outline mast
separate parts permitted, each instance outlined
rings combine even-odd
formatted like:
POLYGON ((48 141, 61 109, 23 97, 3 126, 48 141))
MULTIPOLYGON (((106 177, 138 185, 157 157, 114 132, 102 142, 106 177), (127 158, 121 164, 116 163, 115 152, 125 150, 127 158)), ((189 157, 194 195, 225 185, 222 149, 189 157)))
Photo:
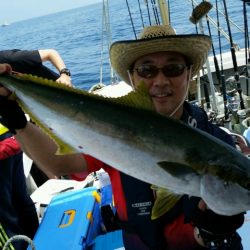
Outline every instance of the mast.
POLYGON ((168 9, 169 11, 168 4, 166 1, 167 0, 158 0, 158 4, 160 11, 162 22, 163 24, 168 25, 169 25, 169 14, 168 9))

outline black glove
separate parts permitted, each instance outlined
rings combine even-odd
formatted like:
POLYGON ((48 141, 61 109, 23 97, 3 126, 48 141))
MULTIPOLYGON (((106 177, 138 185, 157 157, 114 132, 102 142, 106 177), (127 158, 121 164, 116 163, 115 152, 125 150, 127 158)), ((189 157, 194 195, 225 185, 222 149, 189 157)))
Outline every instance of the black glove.
POLYGON ((200 229, 206 230, 206 231, 216 235, 224 235, 231 234, 241 227, 244 221, 244 213, 242 213, 235 215, 231 216, 227 216, 219 215, 208 209, 204 211, 202 211, 199 209, 197 209, 195 217, 193 219, 194 225, 200 229))
POLYGON ((10 100, 6 97, 2 96, 0 96, 0 123, 1 123, 10 130, 11 133, 15 134, 17 132, 14 130, 25 128, 27 124, 27 120, 25 115, 24 113, 16 101, 10 100))
POLYGON ((194 225, 198 228, 198 234, 202 239, 206 247, 210 249, 218 249, 222 250, 227 249, 242 249, 240 236, 236 232, 237 229, 243 225, 244 219, 244 215, 243 213, 231 216, 226 216, 215 214, 213 211, 209 210, 202 211, 198 209, 195 216, 193 220, 194 225))
POLYGON ((199 234, 203 240, 206 246, 210 249, 241 249, 241 244, 240 237, 237 235, 236 230, 241 227, 244 222, 244 213, 236 214, 238 215, 228 216, 218 215, 211 210, 207 209, 203 211, 198 208, 198 204, 201 198, 184 196, 183 199, 183 206, 185 218, 185 223, 191 223, 198 228, 199 234), (234 245, 238 246, 234 248, 230 248, 234 245))

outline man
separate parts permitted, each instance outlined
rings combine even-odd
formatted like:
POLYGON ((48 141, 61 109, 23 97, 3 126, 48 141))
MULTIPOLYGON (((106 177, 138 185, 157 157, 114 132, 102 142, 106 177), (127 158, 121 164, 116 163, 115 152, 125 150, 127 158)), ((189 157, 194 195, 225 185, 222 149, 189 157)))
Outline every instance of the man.
MULTIPOLYGON (((109 173, 113 189, 115 203, 117 211, 116 220, 117 226, 123 229, 126 249, 172 249, 176 250, 199 249, 206 247, 213 249, 242 249, 239 236, 235 232, 242 224, 244 219, 243 214, 232 216, 220 216, 207 209, 206 205, 200 198, 184 196, 169 212, 152 222, 148 214, 151 210, 155 197, 150 185, 118 171, 114 168, 88 155, 80 155, 82 154, 55 156, 57 146, 35 126, 26 122, 19 107, 5 98, 0 104, 6 108, 13 105, 12 111, 20 118, 12 122, 11 112, 0 111, 3 124, 15 131, 16 137, 24 149, 43 170, 54 171, 55 175, 87 170, 91 172, 102 168, 109 173), (141 215, 137 205, 141 202, 150 205, 145 208, 147 211, 141 215), (216 223, 219 220, 222 224, 216 223)), ((217 127, 208 123, 206 113, 198 107, 192 106, 185 101, 188 89, 189 80, 196 75, 206 60, 211 44, 210 38, 204 35, 176 35, 172 27, 165 25, 145 27, 139 40, 115 42, 111 47, 110 56, 112 66, 125 82, 132 84, 136 90, 138 83, 143 79, 156 110, 160 114, 182 120, 190 125, 194 124, 199 128, 233 145, 232 138, 217 127)), ((7 89, 0 90, 0 94, 7 89)))
POLYGON ((57 81, 58 82, 66 84, 68 86, 72 86, 70 75, 70 71, 66 67, 65 63, 60 55, 56 50, 52 49, 28 50, 11 49, 13 50, 4 50, 0 51, 0 63, 7 63, 11 65, 13 71, 17 71, 17 72, 30 74, 57 81), (56 73, 44 65, 43 66, 43 62, 50 62, 58 70, 59 74, 56 73))

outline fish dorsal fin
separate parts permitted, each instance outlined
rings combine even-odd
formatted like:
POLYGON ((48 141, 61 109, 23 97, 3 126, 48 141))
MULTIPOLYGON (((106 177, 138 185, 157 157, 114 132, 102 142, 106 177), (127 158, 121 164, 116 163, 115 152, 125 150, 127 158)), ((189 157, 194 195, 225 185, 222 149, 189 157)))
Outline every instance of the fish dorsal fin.
POLYGON ((162 188, 154 185, 151 185, 151 188, 155 191, 156 195, 156 199, 153 206, 152 210, 151 219, 153 220, 157 219, 162 216, 169 211, 170 211, 170 209, 174 207, 176 203, 180 200, 181 196, 173 193, 167 189, 166 188, 162 188))
POLYGON ((19 74, 15 77, 22 80, 27 80, 35 83, 38 84, 49 86, 63 90, 64 90, 76 93, 83 95, 92 97, 93 98, 105 101, 116 103, 120 105, 129 106, 129 107, 141 109, 153 111, 154 110, 154 106, 151 97, 150 97, 148 88, 146 86, 142 80, 138 85, 137 84, 136 90, 132 91, 125 95, 120 97, 103 97, 103 96, 88 92, 79 88, 74 88, 58 83, 54 81, 35 76, 34 76, 30 74, 19 74))
MULTIPOLYGON (((56 143, 58 147, 56 153, 56 154, 60 155, 61 154, 71 154, 76 153, 76 150, 74 149, 63 141, 62 139, 57 136, 46 126, 44 124, 39 118, 35 116, 31 113, 29 109, 21 100, 17 98, 15 92, 11 92, 13 93, 9 96, 9 99, 14 100, 16 100, 26 114, 29 114, 30 119, 39 127, 56 143)), ((24 81, 30 81, 36 83, 34 84, 38 84, 45 85, 55 87, 62 89, 66 89, 69 90, 74 88, 67 86, 63 84, 60 84, 51 80, 46 79, 28 74, 21 74, 21 73, 16 76, 14 76, 14 78, 23 80, 24 81)))
POLYGON ((137 86, 136 88, 137 89, 130 92, 126 95, 121 97, 115 98, 111 98, 114 102, 128 106, 135 108, 153 111, 154 110, 154 106, 151 98, 149 94, 149 90, 148 89, 143 81, 141 81, 137 86))
MULTIPOLYGON (((147 110, 152 110, 154 109, 152 101, 150 97, 149 92, 145 84, 142 82, 138 85, 137 89, 121 97, 113 98, 109 97, 105 97, 92 93, 86 91, 79 88, 69 87, 64 84, 55 82, 55 81, 36 76, 30 74, 26 74, 18 73, 17 75, 9 76, 9 80, 13 79, 20 80, 24 82, 39 85, 47 86, 53 88, 58 89, 58 91, 72 92, 74 94, 82 96, 82 98, 87 97, 93 98, 94 100, 112 103, 120 105, 128 106, 132 108, 135 108, 147 110)), ((38 117, 36 117, 30 112, 28 107, 26 107, 22 101, 17 99, 18 102, 25 112, 29 114, 30 118, 45 132, 55 141, 58 146, 57 154, 74 153, 75 150, 66 144, 51 131, 38 117)), ((15 99, 15 94, 13 91, 12 98, 15 99)))

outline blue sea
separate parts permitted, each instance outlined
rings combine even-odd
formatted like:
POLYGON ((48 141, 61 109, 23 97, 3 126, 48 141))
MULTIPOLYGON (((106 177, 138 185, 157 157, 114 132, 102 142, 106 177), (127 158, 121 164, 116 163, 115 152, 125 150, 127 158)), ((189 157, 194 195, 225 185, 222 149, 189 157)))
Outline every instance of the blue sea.
MULTIPOLYGON (((102 2, 95 4, 86 6, 79 8, 14 23, 5 27, 0 27, 0 50, 15 48, 33 50, 38 49, 53 48, 59 51, 63 58, 67 66, 71 70, 73 83, 77 86, 84 89, 88 89, 94 84, 100 82, 100 69, 102 60, 102 82, 106 84, 110 84, 110 70, 108 56, 108 38, 107 34, 103 32, 103 9, 102 2), (103 56, 100 55, 103 47, 103 56)), ((111 41, 134 39, 134 34, 127 6, 125 0, 109 0, 109 13, 110 19, 111 41)), ((176 29, 177 33, 196 33, 195 25, 188 20, 192 12, 192 6, 191 1, 185 0, 181 1, 170 1, 170 18, 172 26, 176 29)), ((240 47, 244 47, 244 34, 238 29, 243 29, 243 16, 242 12, 243 8, 242 1, 237 0, 227 0, 228 14, 232 20, 238 27, 231 25, 231 30, 233 35, 233 39, 240 47)), ((140 0, 141 4, 139 8, 135 0, 128 1, 130 8, 130 13, 133 19, 135 29, 137 36, 141 30, 143 25, 154 24, 155 22, 153 16, 148 20, 148 12, 144 1, 140 0), (143 18, 141 19, 140 8, 143 18)), ((219 52, 218 47, 218 43, 217 32, 213 25, 210 25, 213 36, 214 46, 217 53, 219 52)), ((222 47, 223 51, 231 49, 229 41, 222 36, 222 47)), ((220 16, 220 27, 227 33, 227 26, 222 13, 220 16)), ((216 13, 214 7, 209 13, 210 17, 216 18, 216 13)), ((217 8, 223 11, 221 2, 217 8)), ((206 27, 206 19, 202 23, 206 27)), ((208 30, 205 27, 205 33, 208 34, 208 30)), ((153 10, 150 10, 151 15, 153 10)))

